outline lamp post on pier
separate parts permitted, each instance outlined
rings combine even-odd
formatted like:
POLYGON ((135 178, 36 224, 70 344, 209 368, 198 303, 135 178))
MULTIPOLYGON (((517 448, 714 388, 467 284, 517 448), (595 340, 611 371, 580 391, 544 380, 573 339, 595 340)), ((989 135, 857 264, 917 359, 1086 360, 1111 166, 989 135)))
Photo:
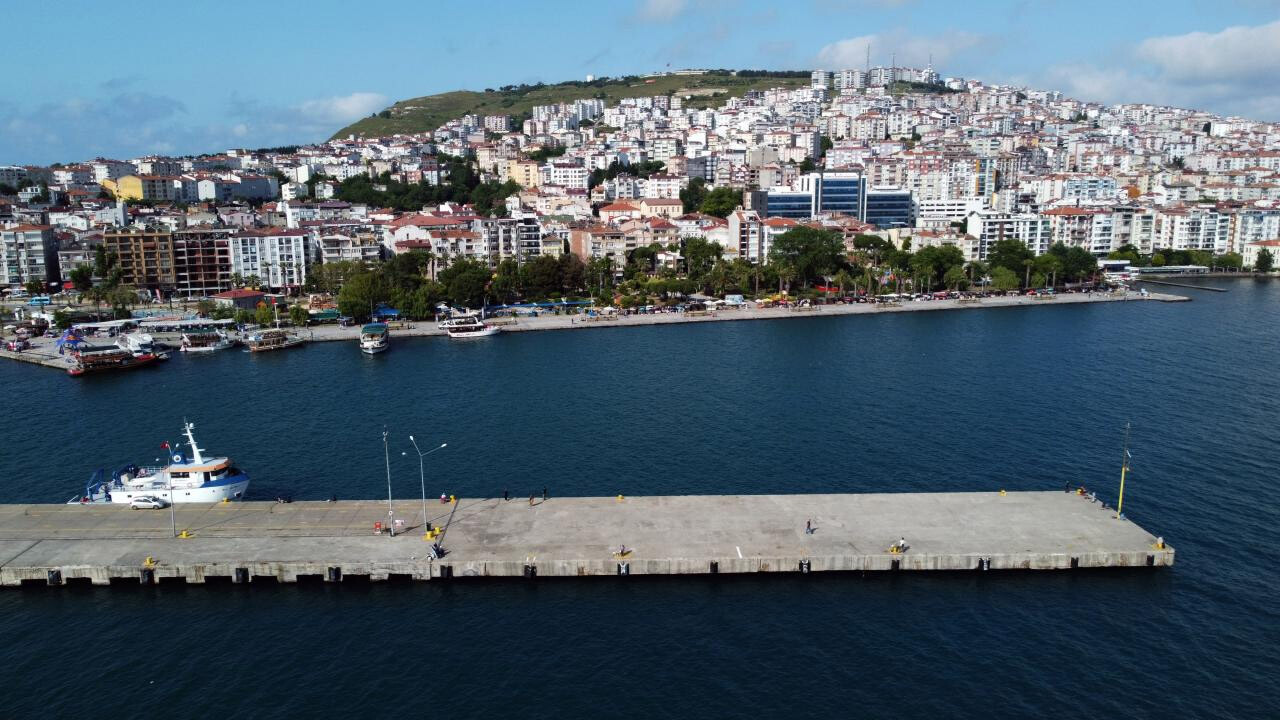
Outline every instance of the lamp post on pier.
MULTIPOLYGON (((428 455, 447 447, 447 443, 443 443, 437 447, 423 453, 416 444, 414 437, 410 434, 409 439, 419 459, 420 478, 422 497, 422 523, 425 528, 427 521, 427 506, 425 490, 424 458, 428 455)), ((402 453, 402 455, 407 455, 407 453, 402 453)))

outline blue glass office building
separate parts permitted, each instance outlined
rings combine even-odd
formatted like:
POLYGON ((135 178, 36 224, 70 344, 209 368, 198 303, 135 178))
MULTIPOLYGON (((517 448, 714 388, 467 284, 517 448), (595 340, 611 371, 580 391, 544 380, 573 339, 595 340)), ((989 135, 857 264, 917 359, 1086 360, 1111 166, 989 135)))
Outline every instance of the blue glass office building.
POLYGON ((767 213, 769 217, 780 217, 794 219, 807 219, 813 215, 813 198, 810 192, 769 190, 767 204, 767 213))
POLYGON ((912 196, 910 190, 882 190, 872 189, 867 192, 864 221, 881 229, 910 227, 912 223, 913 207, 912 196))
POLYGON ((860 174, 850 173, 827 173, 820 176, 815 184, 818 194, 818 213, 840 213, 852 217, 861 217, 865 180, 860 174))

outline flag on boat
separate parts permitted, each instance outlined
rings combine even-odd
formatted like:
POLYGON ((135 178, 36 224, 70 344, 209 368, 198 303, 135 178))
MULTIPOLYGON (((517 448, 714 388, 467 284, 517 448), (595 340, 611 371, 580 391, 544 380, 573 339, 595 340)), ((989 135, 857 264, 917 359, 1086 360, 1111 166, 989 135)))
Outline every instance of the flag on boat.
POLYGON ((164 441, 161 446, 162 449, 166 449, 166 450, 170 448, 170 444, 166 441, 164 441))

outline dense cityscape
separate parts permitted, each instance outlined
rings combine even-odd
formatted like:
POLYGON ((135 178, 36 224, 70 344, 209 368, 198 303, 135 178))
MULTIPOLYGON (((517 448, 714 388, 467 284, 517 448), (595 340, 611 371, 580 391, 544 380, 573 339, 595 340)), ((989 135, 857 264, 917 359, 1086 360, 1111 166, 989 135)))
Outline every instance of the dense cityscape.
MULTIPOLYGON (((1280 236, 1280 126, 1157 105, 1103 105, 1044 91, 941 76, 931 67, 774 73, 791 87, 746 91, 740 98, 704 91, 625 98, 613 106, 595 98, 535 107, 520 115, 465 115, 426 133, 376 137, 346 136, 314 145, 178 157, 100 158, 69 164, 0 167, 0 261, 11 296, 72 291, 125 308, 150 300, 194 300, 248 287, 267 293, 339 292, 346 279, 370 271, 380 277, 359 299, 418 307, 424 316, 441 301, 465 305, 578 295, 640 303, 678 293, 792 291, 839 283, 842 290, 929 289, 987 284, 1007 289, 1092 279, 1099 259, 1128 260, 1132 265, 1270 269, 1280 236)), ((708 71, 686 70, 622 80, 641 88, 656 77, 697 76, 708 71)))

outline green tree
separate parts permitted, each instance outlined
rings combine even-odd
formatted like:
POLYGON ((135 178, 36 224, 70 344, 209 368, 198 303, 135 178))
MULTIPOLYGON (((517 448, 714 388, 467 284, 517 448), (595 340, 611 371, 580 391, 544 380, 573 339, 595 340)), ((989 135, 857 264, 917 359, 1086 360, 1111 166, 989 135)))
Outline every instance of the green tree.
POLYGON ((962 290, 968 288, 969 280, 962 265, 954 265, 947 269, 943 277, 943 282, 945 286, 953 290, 962 290))
POLYGON ((1213 265, 1218 267, 1234 269, 1239 269, 1243 267, 1243 259, 1240 253, 1229 252, 1215 257, 1213 261, 1213 265))
POLYGON ((340 314, 362 320, 368 319, 377 305, 388 301, 391 296, 391 288, 383 276, 379 273, 366 270, 345 280, 336 298, 340 314))
POLYGON ((1001 265, 993 268, 991 272, 991 284, 995 289, 1005 291, 1014 290, 1018 288, 1020 284, 1020 277, 1008 268, 1001 265))
POLYGON ((39 295, 44 293, 47 290, 45 282, 38 280, 30 280, 25 285, 25 290, 32 295, 39 295))
POLYGON ((477 261, 463 258, 455 261, 439 275, 440 282, 445 286, 447 298, 457 306, 480 308, 484 303, 486 292, 492 276, 487 266, 477 261))
POLYGON ((84 264, 80 264, 69 272, 69 278, 76 290, 83 293, 92 287, 92 281, 93 271, 91 266, 84 264))
POLYGON ((988 251, 987 260, 992 268, 1003 267, 1019 275, 1023 274, 1026 267, 1026 261, 1033 259, 1034 255, 1022 241, 1014 239, 1002 239, 995 242, 988 251))
POLYGON ((794 271, 794 278, 806 285, 818 276, 832 273, 846 265, 844 246, 839 236, 830 231, 803 226, 799 226, 775 238, 769 259, 771 264, 775 263, 794 271))
POLYGON ((707 194, 705 178, 695 177, 690 180, 687 186, 680 191, 680 198, 682 202, 684 213, 690 213, 699 210, 705 200, 707 194))
POLYGON ((213 300, 203 299, 196 303, 197 312, 200 316, 208 318, 212 316, 217 306, 217 305, 213 300))
POLYGON ((559 263, 555 258, 545 255, 540 255, 525 264, 521 269, 522 284, 526 295, 528 299, 545 299, 559 294, 561 288, 559 263))
POLYGON ((291 323, 297 327, 305 327, 309 324, 310 314, 307 308, 301 304, 290 305, 288 314, 291 323))
POLYGON ((274 306, 265 302, 260 302, 256 305, 254 318, 257 324, 263 326, 270 326, 274 324, 275 318, 274 306))
POLYGON ((447 300, 444 285, 436 282, 425 282, 416 289, 402 305, 401 310, 410 320, 427 320, 435 317, 437 305, 447 300))
POLYGON ((559 257, 558 263, 559 281, 562 292, 566 295, 571 295, 575 294, 584 287, 585 266, 581 259, 575 254, 567 252, 559 257))
POLYGON ((1166 259, 1163 253, 1157 252, 1152 255, 1151 262, 1152 266, 1159 267, 1166 265, 1166 259))
POLYGON ((708 241, 702 237, 693 237, 684 241, 682 252, 687 277, 696 282, 702 281, 724 254, 721 244, 708 241))
POLYGON ((700 205, 700 212, 720 218, 725 218, 737 208, 742 202, 742 196, 740 191, 732 187, 722 186, 711 190, 705 197, 700 205))
POLYGON ((72 325, 72 316, 65 308, 56 310, 53 316, 53 324, 56 329, 60 330, 64 330, 72 325))
POLYGON ((1272 254, 1269 249, 1263 248, 1258 252, 1254 266, 1254 270, 1261 273, 1269 273, 1273 270, 1274 259, 1272 254))

